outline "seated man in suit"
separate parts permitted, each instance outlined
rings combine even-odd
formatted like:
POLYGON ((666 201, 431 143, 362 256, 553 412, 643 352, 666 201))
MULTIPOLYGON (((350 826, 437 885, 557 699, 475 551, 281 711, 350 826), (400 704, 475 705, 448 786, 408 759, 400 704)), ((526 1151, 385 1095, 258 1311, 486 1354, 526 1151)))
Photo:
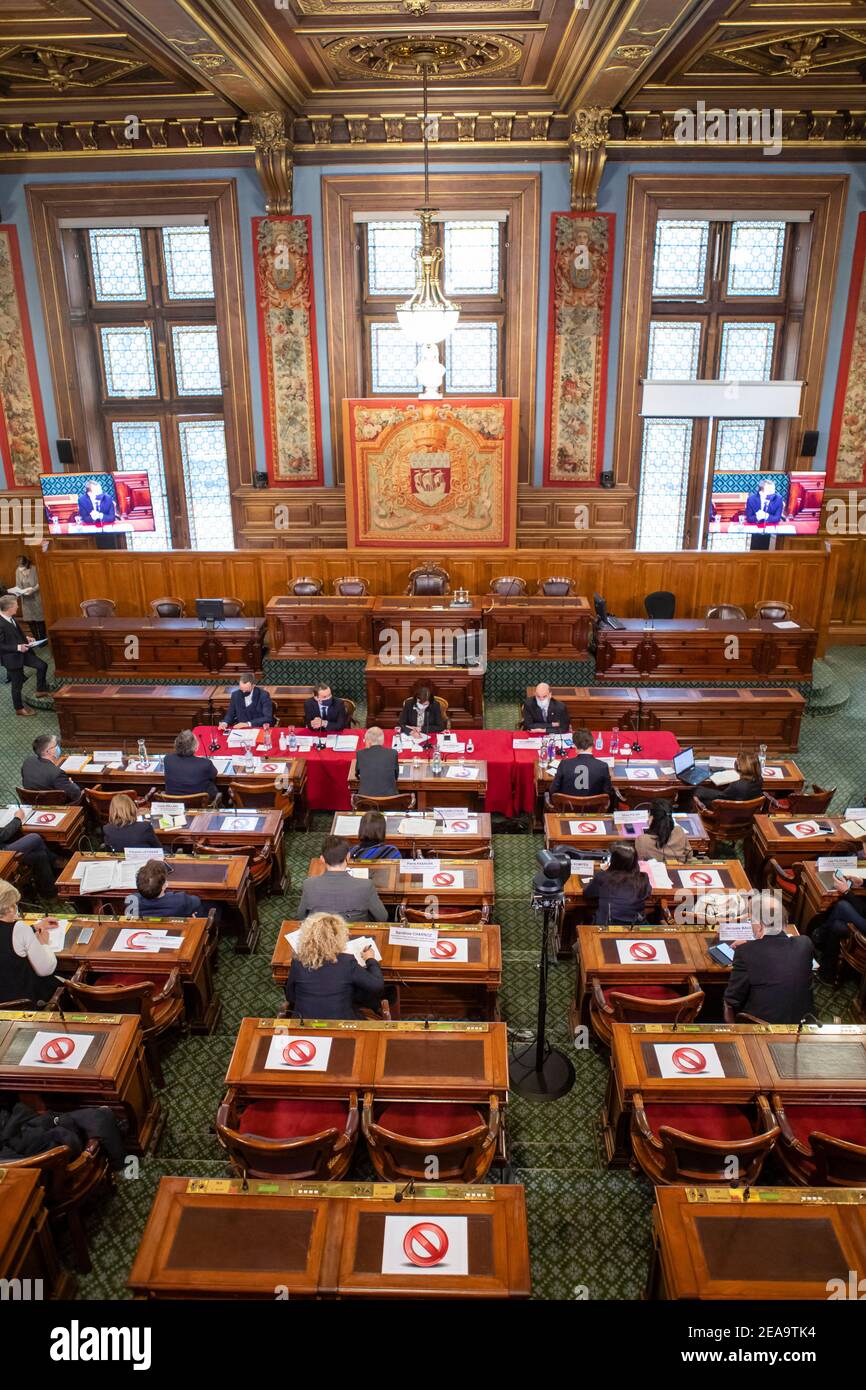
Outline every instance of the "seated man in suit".
POLYGON ((386 921, 388 916, 372 881, 367 878, 357 878, 348 873, 349 843, 343 838, 330 835, 324 839, 321 856, 325 865, 325 871, 321 876, 308 877, 304 882, 296 917, 302 919, 312 912, 320 911, 339 914, 347 921, 386 921))
POLYGON ((560 793, 574 797, 590 797, 605 794, 612 799, 613 789, 608 764, 592 755, 593 740, 591 732, 586 729, 578 729, 573 736, 578 756, 561 759, 548 794, 560 793))
POLYGON ((326 734, 340 732, 348 726, 349 716, 345 705, 342 700, 334 697, 328 683, 319 682, 314 688, 313 696, 304 702, 304 719, 305 727, 314 730, 324 737, 326 734))
POLYGON ((552 698, 549 684, 545 682, 537 683, 534 696, 527 700, 524 706, 523 729, 529 731, 539 731, 561 733, 570 731, 570 719, 567 708, 564 703, 552 698))
POLYGON ((208 913, 197 896, 177 891, 165 892, 169 872, 162 860, 147 860, 136 873, 136 893, 132 895, 134 912, 141 917, 182 917, 203 916, 208 913))
POLYGON ((60 745, 56 737, 50 734, 41 734, 35 738, 32 745, 33 753, 23 760, 21 771, 21 787, 27 790, 49 790, 57 792, 58 803, 64 802, 76 804, 82 800, 82 789, 58 766, 62 756, 60 745))
POLYGON ((440 705, 434 700, 429 686, 421 685, 415 695, 406 700, 401 711, 399 723, 401 731, 413 734, 428 735, 445 731, 445 719, 440 705))
POLYGON ((18 601, 16 596, 5 594, 0 598, 0 661, 8 673, 12 703, 16 715, 31 718, 34 712, 24 707, 22 693, 25 677, 25 666, 35 670, 37 678, 37 692, 46 694, 50 691, 47 682, 47 665, 32 649, 33 639, 29 639, 17 621, 18 601))
POLYGON ((374 726, 365 731, 364 747, 357 752, 358 790, 360 795, 373 797, 392 796, 398 794, 398 755, 393 749, 384 747, 384 734, 382 729, 374 726))
POLYGON ((772 480, 764 479, 756 490, 748 495, 746 502, 746 524, 751 525, 777 525, 782 518, 783 506, 782 498, 776 493, 776 485, 772 480))
POLYGON ((96 526, 114 523, 117 518, 113 499, 105 493, 97 482, 91 481, 86 486, 84 493, 80 496, 78 509, 82 524, 96 526))
POLYGON ((786 934, 781 904, 772 892, 766 891, 753 894, 751 906, 753 940, 736 944, 731 974, 724 996, 724 1021, 733 1024, 738 1013, 744 1012, 770 1024, 797 1024, 813 1012, 812 943, 808 936, 786 934))
POLYGON ((271 698, 266 690, 256 685, 253 673, 247 673, 239 678, 238 688, 232 692, 226 718, 220 722, 220 729, 236 727, 241 728, 271 728, 273 721, 273 710, 271 698))
POLYGON ((43 899, 53 898, 55 892, 55 880, 58 867, 50 855, 47 845, 40 835, 35 833, 22 833, 22 824, 28 812, 19 807, 12 813, 9 821, 0 828, 0 848, 8 849, 14 852, 30 870, 37 891, 43 899))
POLYGON ((206 792, 210 801, 216 800, 218 793, 216 785, 217 770, 211 759, 197 756, 198 741, 191 730, 183 730, 176 736, 173 753, 165 754, 164 761, 165 792, 172 796, 191 795, 206 792))

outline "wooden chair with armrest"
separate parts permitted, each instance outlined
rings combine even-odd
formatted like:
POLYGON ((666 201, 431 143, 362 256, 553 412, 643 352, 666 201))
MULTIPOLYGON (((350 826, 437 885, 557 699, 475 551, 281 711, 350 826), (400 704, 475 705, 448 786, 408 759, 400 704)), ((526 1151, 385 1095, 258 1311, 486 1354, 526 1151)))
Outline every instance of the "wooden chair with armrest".
POLYGON ((97 786, 84 789, 84 801, 86 805, 92 812, 97 822, 104 825, 108 822, 110 807, 115 796, 124 795, 133 800, 137 806, 148 805, 153 797, 157 795, 157 788, 152 787, 143 795, 139 789, 129 788, 107 789, 97 786))
POLYGON ((709 853, 712 858, 717 854, 719 843, 738 843, 749 839, 753 833, 754 817, 764 811, 767 798, 763 796, 744 801, 717 799, 706 806, 697 799, 693 800, 692 810, 698 813, 707 832, 709 843, 709 853))
POLYGON ((641 1023, 690 1023, 697 1017, 703 1005, 705 996, 695 975, 686 976, 681 985, 657 984, 649 974, 644 982, 624 982, 619 985, 604 987, 598 979, 594 981, 590 1004, 590 1022, 596 1035, 606 1046, 610 1046, 612 1038, 612 1025, 616 1022, 641 1023))
POLYGON ((378 1102, 369 1091, 364 1097, 362 1130, 376 1174, 384 1181, 424 1181, 429 1171, 430 1156, 436 1156, 438 1180, 470 1183, 484 1180, 495 1155, 501 1127, 499 1099, 492 1094, 484 1110, 474 1105, 458 1102, 416 1101, 378 1102))
POLYGON ((354 727, 355 723, 356 702, 348 697, 339 697, 347 712, 348 718, 348 722, 347 727, 354 727))
POLYGON ((367 596, 370 592, 370 586, 367 580, 358 576, 342 576, 334 581, 334 594, 338 596, 357 597, 367 596))
POLYGON ((322 580, 316 577, 308 576, 302 576, 292 581, 291 586, 291 593, 296 596, 317 596, 322 594, 324 590, 324 584, 322 580))
POLYGON ((448 714, 449 706, 448 700, 444 697, 437 695, 433 695, 433 699, 440 707, 446 731, 451 729, 451 722, 448 714))
POLYGON ((709 606, 706 610, 705 619, 717 619, 733 621, 745 621, 747 616, 745 611, 741 606, 728 603, 723 603, 709 606))
POLYGON ((70 804, 65 799, 57 790, 49 789, 29 789, 16 786, 15 791, 19 804, 57 808, 64 808, 70 804))
POLYGON ((781 893, 785 913, 790 913, 798 892, 803 869, 803 862, 798 862, 788 866, 781 866, 776 859, 771 857, 763 866, 762 877, 762 887, 781 893))
POLYGON ((548 792, 545 796, 545 807, 554 812, 564 812, 580 816, 590 816, 607 815, 610 810, 610 797, 605 793, 592 796, 572 796, 559 792, 552 794, 548 792))
POLYGON ((629 810, 635 810, 647 803, 660 800, 670 801, 675 807, 681 787, 676 783, 660 784, 650 787, 638 784, 633 785, 625 785, 615 790, 615 799, 629 810))
POLYGON ((110 599, 98 598, 85 599, 80 604, 80 609, 83 615, 89 619, 105 618, 113 616, 116 610, 116 603, 110 599))
POLYGON ((107 1156, 98 1138, 91 1138, 77 1157, 67 1145, 61 1145, 26 1158, 3 1162, 3 1169, 35 1169, 39 1171, 50 1223, 66 1223, 74 1255, 76 1270, 86 1274, 92 1268, 82 1213, 83 1206, 101 1190, 113 1191, 114 1181, 107 1156))
POLYGON ((866 935, 854 926, 850 925, 848 934, 841 942, 837 963, 836 978, 837 984, 841 982, 842 974, 845 966, 849 967, 861 980, 866 974, 866 935))
POLYGON ((837 788, 823 789, 812 783, 811 790, 792 794, 786 798, 774 798, 776 805, 780 809, 794 815, 822 815, 826 813, 836 793, 837 788))
POLYGON ((483 860, 493 858, 492 846, 467 846, 435 845, 427 843, 419 852, 417 857, 428 859, 438 859, 443 856, 450 860, 455 859, 483 860))
POLYGON ((676 1183, 731 1183, 731 1158, 737 1159, 737 1185, 752 1186, 757 1180, 764 1162, 781 1134, 766 1098, 760 1094, 750 1106, 709 1103, 681 1104, 644 1104, 642 1096, 637 1092, 634 1097, 631 1127, 632 1148, 636 1163, 653 1183, 660 1185, 676 1183))
POLYGON ((448 922, 454 924, 466 924, 485 923, 490 921, 490 907, 486 904, 478 906, 460 907, 440 906, 433 917, 427 909, 404 902, 398 905, 398 917, 400 921, 411 922, 448 922))
POLYGON ((407 595, 430 596, 440 596, 450 593, 450 577, 447 571, 441 566, 435 563, 428 563, 414 568, 409 575, 406 591, 407 595))
POLYGON ((165 596, 150 601, 149 610, 151 616, 166 619, 185 617, 185 603, 180 599, 169 596, 165 596))
POLYGON ((860 1097, 856 1103, 785 1102, 775 1092, 771 1098, 772 1112, 781 1132, 777 1153, 789 1176, 800 1185, 824 1187, 866 1187, 866 1105, 860 1097))
MULTIPOLYGON (((30 999, 22 998, 4 1001, 0 1001, 0 1011, 30 1011, 36 1009, 47 1012, 55 1011, 62 998, 64 986, 58 983, 54 987, 50 996, 36 1005, 30 999)), ((53 977, 49 977, 45 979, 46 988, 52 982, 53 977)))
POLYGON ((780 621, 789 619, 794 610, 794 605, 789 602, 771 599, 762 601, 756 604, 753 616, 758 619, 780 621))
POLYGON ((227 1153, 232 1167, 240 1176, 261 1179, 272 1178, 338 1180, 346 1174, 353 1158, 359 1131, 358 1093, 351 1092, 348 1101, 340 1099, 326 1100, 309 1098, 240 1101, 235 1090, 230 1088, 219 1108, 215 1127, 217 1138, 227 1153))
POLYGON ((353 793, 351 797, 351 803, 353 810, 360 811, 375 810, 383 813, 410 810, 414 809, 416 804, 416 795, 412 791, 385 796, 366 796, 359 793, 353 793))
POLYGON ((245 611, 245 602, 234 597, 225 597, 223 600, 225 618, 238 618, 243 616, 245 611))
POLYGON ((505 576, 494 577, 489 586, 489 593, 502 597, 523 596, 527 595, 527 582, 519 576, 505 576))
POLYGON ((290 779, 285 787, 278 786, 273 776, 247 778, 242 781, 230 783, 228 789, 229 802, 237 809, 277 809, 281 811, 284 823, 291 819, 296 809, 296 801, 294 785, 290 779))
MULTIPOLYGON (((195 852, 199 855, 208 855, 218 858, 225 858, 229 856, 245 856, 248 862, 251 882, 255 891, 268 888, 274 875, 274 855, 270 844, 264 845, 232 839, 231 844, 214 842, 204 839, 195 844, 195 852)), ((285 888, 289 887, 289 876, 287 870, 285 888)))
POLYGON ((174 968, 164 975, 155 969, 152 981, 123 971, 96 973, 83 964, 66 983, 65 989, 78 1009, 85 1013, 121 1013, 138 1015, 143 1039, 156 1084, 162 1088, 164 1079, 159 1052, 159 1043, 166 1032, 185 1020, 184 1000, 179 970, 174 968))

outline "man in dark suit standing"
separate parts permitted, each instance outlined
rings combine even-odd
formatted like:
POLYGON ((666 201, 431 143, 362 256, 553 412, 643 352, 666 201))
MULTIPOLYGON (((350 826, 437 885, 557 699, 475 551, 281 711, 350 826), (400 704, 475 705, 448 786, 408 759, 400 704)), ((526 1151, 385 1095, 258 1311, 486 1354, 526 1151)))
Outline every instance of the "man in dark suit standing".
POLYGON ((429 686, 419 686, 415 696, 405 701, 401 711, 399 723, 401 729, 407 732, 428 735, 445 731, 445 719, 440 705, 432 696, 429 686))
POLYGON ((541 682, 536 687, 534 695, 525 702, 524 709, 523 728, 528 731, 532 730, 557 733, 570 732, 570 719, 567 708, 564 703, 552 698, 549 683, 541 682))
POLYGON ((314 695, 305 701, 304 710, 304 726, 322 735, 339 732, 345 729, 349 722, 348 710, 342 700, 335 698, 329 685, 320 682, 314 689, 314 695))
POLYGON ((398 794, 398 778, 399 760, 395 749, 384 747, 384 734, 382 729, 374 726, 368 729, 365 736, 365 747, 359 750, 357 755, 358 789, 360 795, 372 797, 392 796, 398 794))
POLYGON ((25 676, 24 667, 30 667, 36 671, 38 693, 48 693, 46 663, 33 652, 33 640, 28 638, 17 621, 18 601, 13 595, 4 595, 0 600, 0 660, 8 672, 12 701, 16 716, 31 717, 34 712, 24 707, 22 693, 25 676))
POLYGON ((273 708, 271 698, 267 691, 256 685, 254 676, 250 672, 240 677, 237 689, 232 692, 226 718, 218 725, 222 729, 235 727, 270 728, 273 722, 273 708))
POLYGON ((563 758, 560 762, 551 785, 549 794, 561 793, 573 797, 590 797, 604 794, 613 799, 613 790, 609 767, 604 761, 593 756, 591 752, 593 743, 591 731, 581 728, 573 734, 577 757, 563 758))
POLYGON ((82 790, 58 765, 62 757, 58 740, 52 734, 41 734, 35 738, 32 745, 33 753, 25 758, 21 770, 21 787, 26 790, 49 790, 57 792, 58 802, 79 803, 82 797, 82 790))
POLYGON ((771 891, 754 894, 752 905, 752 930, 754 939, 736 945, 731 975, 724 996, 724 1022, 733 1023, 738 1013, 745 1012, 771 1024, 797 1024, 814 1012, 812 942, 807 935, 786 935, 780 905, 771 891))
POLYGON ((326 869, 322 875, 308 877, 304 882, 297 912, 298 919, 302 920, 312 912, 319 911, 340 914, 347 922, 366 921, 387 921, 388 914, 370 877, 357 877, 350 873, 348 860, 350 845, 344 838, 329 835, 324 839, 321 856, 326 869))

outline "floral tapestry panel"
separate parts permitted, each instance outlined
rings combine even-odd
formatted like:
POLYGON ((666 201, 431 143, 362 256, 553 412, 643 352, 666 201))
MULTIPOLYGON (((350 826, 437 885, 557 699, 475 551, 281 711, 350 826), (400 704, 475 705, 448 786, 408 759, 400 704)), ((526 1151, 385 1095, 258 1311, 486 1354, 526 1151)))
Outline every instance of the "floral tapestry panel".
POLYGON ((0 225, 0 450, 9 487, 35 486, 40 474, 51 470, 47 439, 20 258, 17 230, 14 225, 0 225))
POLYGON ((827 485, 833 487, 860 487, 866 485, 866 276, 863 269, 866 264, 866 213, 861 213, 859 218, 836 386, 836 392, 827 453, 827 485))

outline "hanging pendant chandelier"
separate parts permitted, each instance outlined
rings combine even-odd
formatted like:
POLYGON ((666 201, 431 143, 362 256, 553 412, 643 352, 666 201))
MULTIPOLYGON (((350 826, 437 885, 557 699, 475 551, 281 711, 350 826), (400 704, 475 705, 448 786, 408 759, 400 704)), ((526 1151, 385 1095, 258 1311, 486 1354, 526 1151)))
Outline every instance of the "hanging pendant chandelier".
POLYGON ((423 119, 422 132, 424 159, 424 205, 417 210, 421 225, 421 244, 416 254, 418 262, 418 277, 415 290, 410 299, 397 306, 397 318, 401 328, 415 343, 430 344, 440 342, 449 336, 457 325, 460 314, 459 307, 445 297, 440 286, 440 275, 443 258, 442 248, 433 244, 433 221, 437 210, 430 206, 429 182, 428 111, 428 69, 435 56, 432 51, 421 50, 416 54, 418 65, 422 68, 423 88, 423 119))

